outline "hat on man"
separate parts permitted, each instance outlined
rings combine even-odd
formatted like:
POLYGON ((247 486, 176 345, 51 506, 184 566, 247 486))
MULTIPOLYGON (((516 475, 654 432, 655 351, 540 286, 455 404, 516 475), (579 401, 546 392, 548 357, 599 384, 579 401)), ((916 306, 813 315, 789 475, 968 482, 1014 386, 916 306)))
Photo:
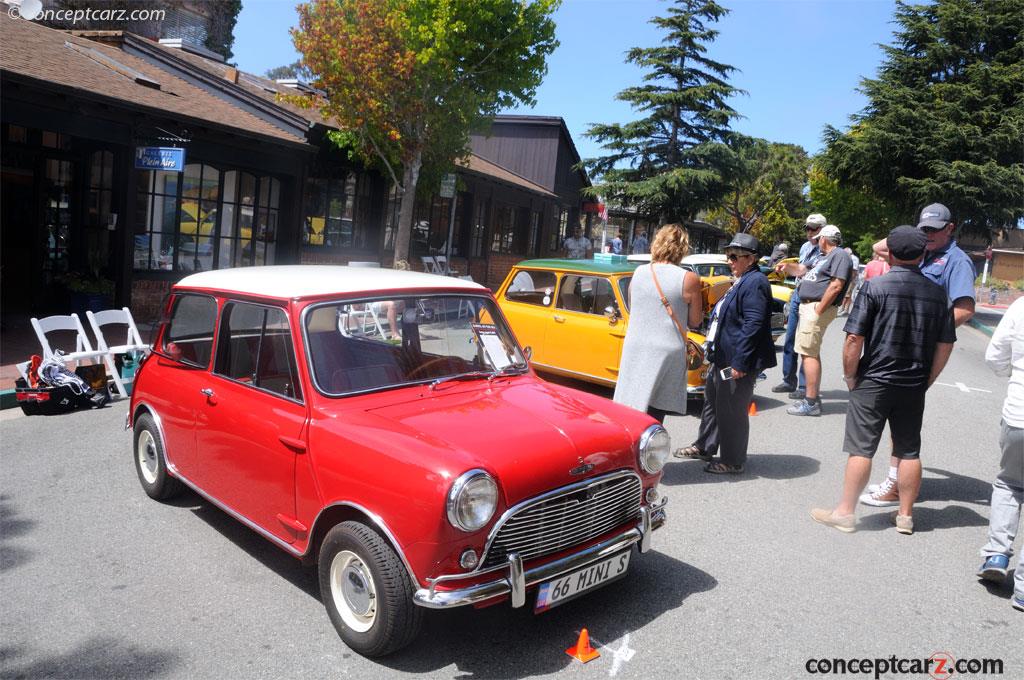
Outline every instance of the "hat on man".
POLYGON ((830 242, 838 244, 841 240, 841 233, 838 227, 834 225, 825 225, 818 234, 819 239, 824 237, 828 239, 830 242))
POLYGON ((823 227, 827 224, 827 219, 821 214, 816 213, 809 215, 805 221, 805 228, 810 228, 819 229, 823 227))
POLYGON ((939 203, 935 203, 927 206, 921 212, 917 227, 920 229, 924 227, 939 229, 943 228, 952 221, 951 213, 947 207, 939 203))
POLYGON ((759 242, 757 238, 750 234, 746 233, 737 233, 733 238, 731 243, 729 243, 725 248, 736 248, 746 250, 756 254, 759 250, 759 242))
POLYGON ((889 234, 886 241, 890 252, 895 259, 903 261, 913 261, 921 257, 926 249, 927 237, 921 230, 908 225, 900 225, 893 229, 889 234))

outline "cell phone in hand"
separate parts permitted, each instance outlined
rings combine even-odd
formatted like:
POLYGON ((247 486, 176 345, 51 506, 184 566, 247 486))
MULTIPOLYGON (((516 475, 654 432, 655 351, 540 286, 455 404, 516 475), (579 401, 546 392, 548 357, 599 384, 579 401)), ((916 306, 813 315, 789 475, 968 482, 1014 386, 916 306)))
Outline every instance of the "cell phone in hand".
POLYGON ((726 367, 721 369, 719 373, 722 380, 729 380, 733 379, 733 367, 726 367))

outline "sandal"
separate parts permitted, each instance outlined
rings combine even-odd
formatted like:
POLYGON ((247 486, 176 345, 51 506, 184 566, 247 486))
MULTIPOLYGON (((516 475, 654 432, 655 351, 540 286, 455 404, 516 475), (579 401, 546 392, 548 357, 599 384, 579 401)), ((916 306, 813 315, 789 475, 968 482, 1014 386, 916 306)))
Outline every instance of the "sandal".
POLYGON ((704 467, 705 472, 713 474, 738 474, 743 472, 744 467, 741 465, 731 465, 719 462, 713 462, 704 467))
POLYGON ((712 457, 694 445, 692 445, 678 449, 673 453, 674 457, 684 459, 699 459, 707 461, 711 459, 712 457))

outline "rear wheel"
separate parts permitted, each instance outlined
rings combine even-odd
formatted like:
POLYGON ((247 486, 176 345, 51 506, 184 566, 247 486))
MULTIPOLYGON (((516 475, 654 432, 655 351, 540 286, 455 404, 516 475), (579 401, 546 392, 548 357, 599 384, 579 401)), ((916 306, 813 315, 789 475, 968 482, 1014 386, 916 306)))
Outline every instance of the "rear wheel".
POLYGON ((167 500, 181 493, 183 487, 180 481, 169 475, 159 431, 152 416, 147 413, 137 417, 134 428, 134 460, 139 480, 148 496, 156 500, 167 500))
POLYGON ((412 602, 413 586, 400 559, 387 541, 367 526, 359 522, 349 521, 333 527, 324 538, 319 555, 319 577, 321 596, 329 617, 343 641, 356 652, 368 657, 384 656, 409 644, 417 636, 422 620, 422 610, 412 602))

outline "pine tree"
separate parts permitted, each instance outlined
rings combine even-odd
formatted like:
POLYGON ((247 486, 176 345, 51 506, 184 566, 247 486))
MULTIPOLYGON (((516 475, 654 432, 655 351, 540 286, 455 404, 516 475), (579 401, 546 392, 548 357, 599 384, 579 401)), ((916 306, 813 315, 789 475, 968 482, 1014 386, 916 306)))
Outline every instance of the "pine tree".
POLYGON ((726 193, 728 180, 738 164, 736 156, 726 144, 730 134, 730 121, 739 116, 727 103, 728 98, 740 91, 728 84, 727 78, 736 69, 707 57, 707 48, 719 32, 709 27, 729 11, 710 0, 677 0, 664 17, 654 17, 650 22, 667 32, 660 47, 632 48, 625 60, 646 70, 642 84, 624 90, 616 95, 646 117, 626 124, 593 124, 586 134, 602 144, 609 154, 584 163, 600 180, 590 191, 613 202, 634 207, 642 213, 666 222, 693 218, 701 210, 713 205, 726 193))
POLYGON ((1024 0, 936 0, 935 4, 913 5, 897 2, 895 44, 883 47, 885 56, 876 78, 862 80, 861 91, 870 99, 866 109, 852 117, 852 127, 844 133, 830 127, 825 130, 826 152, 821 161, 842 186, 871 193, 903 212, 907 221, 924 205, 938 201, 948 206, 957 222, 974 233, 1015 226, 1024 215, 1024 168, 1021 143, 1024 130, 1024 0))

